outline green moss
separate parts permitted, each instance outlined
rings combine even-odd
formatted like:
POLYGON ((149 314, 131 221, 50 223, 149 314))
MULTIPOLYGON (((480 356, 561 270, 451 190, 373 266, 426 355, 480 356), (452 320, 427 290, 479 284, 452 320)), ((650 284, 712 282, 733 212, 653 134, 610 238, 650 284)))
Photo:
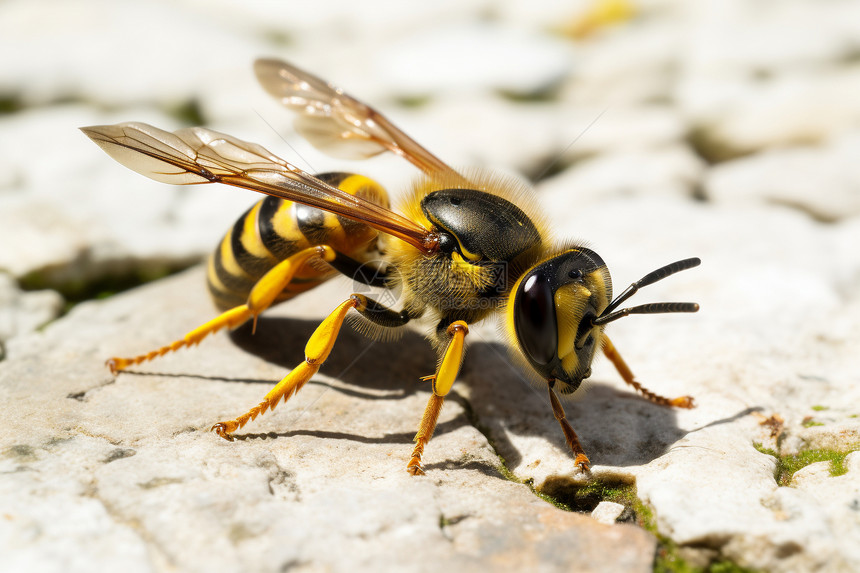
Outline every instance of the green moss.
POLYGON ((524 173, 528 180, 534 184, 550 178, 569 168, 571 163, 564 158, 564 150, 560 154, 551 159, 548 159, 545 163, 541 163, 540 168, 533 171, 524 173))
POLYGON ((763 447, 761 443, 754 443, 754 447, 760 452, 774 457, 777 461, 777 466, 775 472, 775 478, 779 486, 788 486, 794 474, 801 469, 813 463, 825 461, 830 461, 830 475, 834 477, 845 474, 847 470, 844 465, 844 460, 850 451, 841 452, 832 450, 815 449, 788 455, 780 455, 771 449, 763 447))
POLYGON ((524 92, 509 90, 497 90, 497 94, 502 98, 515 103, 540 103, 556 101, 559 97, 560 84, 551 84, 532 91, 524 92))
POLYGON ((286 47, 295 45, 294 37, 281 29, 270 29, 263 32, 263 36, 267 43, 282 47, 286 47))
POLYGON ((553 503, 577 512, 591 512, 601 501, 608 501, 618 503, 632 509, 634 504, 637 499, 635 486, 628 481, 619 480, 615 481, 607 481, 595 480, 583 485, 573 483, 569 478, 551 476, 546 480, 537 494, 551 499, 553 503))
POLYGON ((523 483, 523 481, 516 477, 510 470, 507 466, 505 459, 497 453, 498 458, 500 463, 496 468, 503 477, 509 481, 512 481, 518 483, 523 483))
POLYGON ((200 106, 200 102, 196 99, 191 99, 171 107, 166 110, 169 114, 185 124, 195 126, 206 124, 206 120, 200 106))
POLYGON ((761 453, 775 457, 779 457, 777 453, 773 450, 764 446, 759 442, 754 442, 753 445, 754 449, 755 449, 761 453))
POLYGON ((7 114, 11 114, 19 111, 23 109, 23 104, 18 96, 9 94, 0 94, 0 115, 7 114))
POLYGON ((825 411, 829 409, 829 407, 821 405, 813 405, 811 408, 812 410, 817 411, 825 411))
POLYGON ((830 461, 830 475, 835 476, 842 475, 847 471, 844 466, 844 460, 848 452, 840 452, 824 450, 809 450, 793 455, 782 457, 782 464, 786 472, 790 474, 788 478, 789 482, 795 472, 813 463, 825 461, 830 461))
POLYGON ((715 560, 703 568, 694 566, 687 562, 680 554, 680 549, 674 541, 656 531, 656 521, 651 510, 645 504, 640 502, 642 509, 637 509, 637 514, 647 515, 648 523, 643 527, 654 534, 658 540, 658 546, 653 568, 654 573, 755 573, 756 570, 742 567, 730 561, 722 559, 715 560))
POLYGON ((676 555, 675 559, 663 561, 658 561, 654 563, 654 571, 664 573, 755 573, 756 569, 748 569, 730 561, 715 561, 704 568, 698 567, 694 567, 676 555))
MULTIPOLYGON (((586 484, 574 484, 566 477, 548 478, 540 490, 535 488, 532 480, 522 480, 511 472, 505 460, 498 452, 487 428, 478 423, 477 417, 468 401, 459 396, 460 401, 471 424, 485 436, 499 459, 498 471, 507 480, 526 485, 536 496, 557 508, 565 511, 590 512, 602 501, 609 501, 621 504, 626 508, 620 520, 634 523, 655 536, 658 542, 653 568, 654 572, 669 573, 736 573, 753 572, 728 561, 722 560, 713 562, 703 569, 692 566, 681 557, 678 544, 658 532, 654 511, 638 497, 635 484, 625 480, 593 480, 586 484)), ((439 528, 449 525, 452 520, 440 515, 439 528)))
POLYGON ((654 511, 638 497, 635 485, 624 481, 606 481, 596 480, 584 485, 573 485, 569 480, 562 478, 555 480, 551 478, 546 482, 542 491, 533 490, 538 496, 559 508, 572 511, 591 512, 599 502, 606 501, 618 503, 626 508, 621 521, 629 521, 654 535, 658 542, 653 568, 655 572, 666 573, 738 573, 750 571, 728 561, 722 560, 716 561, 703 568, 692 566, 682 557, 679 546, 671 539, 658 532, 654 511))
POLYGON ((35 272, 21 278, 19 282, 22 289, 27 290, 36 290, 51 289, 60 292, 67 302, 65 312, 78 303, 88 300, 107 298, 118 293, 167 276, 181 271, 189 267, 193 262, 184 264, 178 263, 145 265, 127 272, 111 274, 93 280, 75 279, 59 279, 48 273, 35 272))
POLYGON ((810 420, 805 420, 802 424, 805 428, 816 426, 821 426, 825 425, 821 422, 818 422, 812 419, 808 419, 810 420))
POLYGON ((709 573, 739 573, 752 572, 756 570, 741 567, 736 564, 726 561, 720 561, 712 564, 708 569, 709 573))
POLYGON ((750 153, 749 151, 735 148, 718 138, 713 136, 710 129, 703 127, 694 127, 687 135, 688 142, 700 156, 709 163, 714 164, 723 162, 741 157, 750 153))
POLYGON ((694 567, 681 557, 676 543, 669 539, 657 534, 659 544, 657 550, 653 567, 654 573, 695 573, 703 570, 694 567))
POLYGON ((432 101, 432 97, 429 95, 412 95, 410 96, 400 96, 395 99, 396 103, 402 107, 409 108, 419 108, 427 105, 432 101))

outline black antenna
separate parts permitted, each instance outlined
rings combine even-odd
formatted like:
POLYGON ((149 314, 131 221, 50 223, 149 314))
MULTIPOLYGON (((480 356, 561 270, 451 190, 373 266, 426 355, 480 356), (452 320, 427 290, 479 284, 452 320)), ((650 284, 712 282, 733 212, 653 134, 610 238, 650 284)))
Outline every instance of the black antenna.
POLYGON ((607 314, 603 314, 592 321, 592 325, 603 325, 628 315, 635 314, 680 313, 678 312, 690 313, 699 311, 699 306, 697 303, 675 302, 664 302, 662 303, 651 303, 623 309, 607 314))
POLYGON ((699 310, 699 305, 695 303, 651 303, 615 311, 617 307, 634 295, 640 288, 647 286, 681 271, 691 269, 701 264, 700 258, 689 258, 669 264, 649 273, 639 280, 633 283, 611 302, 601 315, 591 322, 595 325, 603 325, 630 314, 645 314, 687 312, 695 312, 699 310))

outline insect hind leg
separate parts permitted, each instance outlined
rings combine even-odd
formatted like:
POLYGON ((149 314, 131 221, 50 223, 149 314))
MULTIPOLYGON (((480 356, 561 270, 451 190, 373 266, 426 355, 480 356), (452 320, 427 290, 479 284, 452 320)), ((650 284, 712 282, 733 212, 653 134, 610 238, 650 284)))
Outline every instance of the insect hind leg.
POLYGON ((226 311, 214 319, 189 332, 182 338, 151 352, 128 358, 114 357, 107 360, 106 364, 114 375, 129 367, 158 357, 181 348, 196 345, 209 335, 223 328, 235 328, 251 319, 255 321, 257 316, 272 305, 277 297, 292 280, 298 270, 313 257, 318 257, 327 262, 333 260, 336 254, 331 247, 323 245, 304 249, 277 264, 260 278, 251 290, 246 303, 226 311))
POLYGON ((112 357, 105 362, 112 374, 115 375, 131 366, 152 360, 158 357, 181 348, 196 345, 207 336, 223 328, 235 328, 247 321, 251 317, 251 313, 245 304, 225 312, 214 319, 187 333, 184 337, 153 351, 133 357, 112 357))

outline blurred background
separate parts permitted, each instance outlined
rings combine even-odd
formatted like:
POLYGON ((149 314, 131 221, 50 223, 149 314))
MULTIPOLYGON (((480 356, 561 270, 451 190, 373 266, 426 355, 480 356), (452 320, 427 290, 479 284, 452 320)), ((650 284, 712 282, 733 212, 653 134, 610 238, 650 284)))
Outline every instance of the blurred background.
MULTIPOLYGON (((290 2, 83 0, 6 0, 0 8, 0 339, 32 329, 60 314, 65 306, 55 290, 72 302, 109 294, 198 262, 246 206, 258 199, 253 193, 213 187, 171 188, 134 175, 108 159, 75 128, 137 119, 170 129, 199 123, 259 143, 311 172, 340 169, 364 172, 385 184, 394 196, 415 172, 411 166, 388 156, 360 163, 325 158, 291 132, 292 117, 257 86, 250 65, 259 56, 281 57, 316 73, 383 111, 412 136, 453 166, 481 165, 507 170, 533 181, 554 219, 599 247, 610 265, 636 261, 645 252, 662 249, 655 263, 691 253, 655 233, 634 238, 642 248, 631 252, 629 236, 615 242, 611 211, 589 211, 589 206, 632 197, 709 206, 770 205, 796 212, 811 224, 829 224, 837 257, 855 231, 831 225, 857 218, 860 206, 860 4, 851 1, 629 0, 571 0, 443 1, 417 4, 383 0, 290 2)), ((854 288, 857 271, 843 269, 839 289, 854 288)), ((730 223, 721 222, 707 232, 731 233, 730 223)), ((692 237, 704 229, 684 229, 692 237)))

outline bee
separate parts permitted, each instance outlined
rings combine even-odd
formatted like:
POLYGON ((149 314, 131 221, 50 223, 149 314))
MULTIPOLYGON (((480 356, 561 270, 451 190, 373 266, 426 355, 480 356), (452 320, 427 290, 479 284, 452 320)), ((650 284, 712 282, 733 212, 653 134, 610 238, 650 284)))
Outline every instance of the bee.
POLYGON ((502 317, 510 354, 537 383, 546 387, 552 409, 579 469, 588 472, 590 463, 556 393, 572 394, 591 373, 592 359, 601 350, 626 382, 657 405, 693 408, 692 397, 665 398, 642 387, 605 333, 606 325, 627 315, 698 311, 697 303, 666 302, 619 308, 641 288, 701 263, 697 257, 678 261, 650 273, 613 298, 611 277, 604 261, 596 252, 572 241, 555 241, 536 204, 533 190, 524 183, 483 170, 457 171, 426 150, 374 109, 306 71, 277 59, 256 60, 254 70, 262 87, 297 115, 295 129, 316 147, 337 157, 362 158, 390 151, 412 163, 423 173, 406 193, 399 210, 391 210, 386 190, 369 178, 345 172, 311 175, 257 145, 198 126, 169 132, 141 123, 86 127, 81 130, 116 161, 157 181, 179 185, 221 183, 267 194, 236 221, 208 260, 208 289, 222 314, 168 345, 135 357, 107 360, 112 373, 199 342, 211 333, 252 321, 271 306, 309 290, 338 273, 387 292, 401 292, 399 309, 364 294, 353 293, 322 321, 305 346, 305 360, 278 382, 259 404, 235 418, 214 424, 210 429, 229 441, 234 432, 295 394, 315 375, 330 353, 347 314, 357 315, 371 336, 396 332, 415 319, 430 321, 428 338, 439 354, 436 371, 425 377, 432 391, 419 425, 407 470, 413 475, 423 474, 422 454, 434 431, 444 401, 459 374, 470 326, 493 315, 502 317))

